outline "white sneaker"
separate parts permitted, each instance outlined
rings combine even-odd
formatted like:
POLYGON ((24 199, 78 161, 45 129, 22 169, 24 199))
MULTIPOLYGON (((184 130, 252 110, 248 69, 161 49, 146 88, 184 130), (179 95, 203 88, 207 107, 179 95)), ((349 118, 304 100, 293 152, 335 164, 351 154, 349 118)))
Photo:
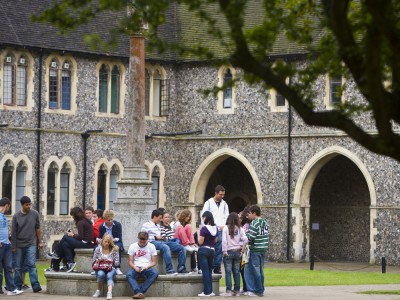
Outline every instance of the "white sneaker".
POLYGON ((94 298, 98 298, 100 295, 100 290, 96 290, 96 291, 93 295, 94 298))
POLYGON ((254 293, 249 291, 244 295, 251 297, 255 297, 258 296, 254 293))
POLYGON ((106 298, 107 300, 111 300, 112 298, 112 292, 107 292, 107 297, 106 298))
POLYGON ((187 245, 183 247, 185 248, 187 252, 191 252, 190 253, 194 251, 194 250, 190 245, 187 245))
POLYGON ((96 275, 95 271, 93 271, 89 274, 93 275, 96 275))
POLYGON ((23 291, 16 289, 13 291, 8 291, 7 294, 9 296, 18 295, 23 293, 23 291))
POLYGON ((116 274, 119 275, 123 275, 123 272, 119 269, 121 268, 116 268, 116 274))
POLYGON ((200 297, 210 297, 211 293, 210 295, 203 294, 205 293, 203 291, 202 293, 197 295, 200 297))
POLYGON ((212 293, 208 296, 216 296, 215 293, 211 292, 212 293))

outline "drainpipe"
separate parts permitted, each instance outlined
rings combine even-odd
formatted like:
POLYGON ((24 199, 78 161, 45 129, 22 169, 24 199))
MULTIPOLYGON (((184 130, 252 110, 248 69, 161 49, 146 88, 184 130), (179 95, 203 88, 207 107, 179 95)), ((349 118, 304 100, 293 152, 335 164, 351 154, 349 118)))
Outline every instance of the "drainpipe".
POLYGON ((38 97, 38 102, 37 125, 37 154, 36 177, 36 181, 37 185, 36 192, 36 209, 39 213, 40 209, 40 200, 39 202, 40 196, 40 186, 41 180, 40 182, 41 176, 40 178, 41 166, 41 129, 42 107, 42 76, 43 70, 42 66, 43 60, 43 49, 40 49, 39 64, 39 77, 38 82, 39 86, 38 97))
POLYGON ((82 208, 85 209, 86 205, 86 189, 87 169, 87 141, 90 136, 91 133, 100 133, 104 131, 100 129, 98 130, 87 130, 81 134, 84 143, 83 144, 83 193, 82 208))
POLYGON ((288 163, 287 170, 288 174, 287 179, 288 177, 287 192, 287 251, 286 256, 288 261, 290 260, 291 236, 291 182, 291 153, 292 139, 291 135, 292 125, 292 113, 291 106, 289 103, 288 108, 288 163))

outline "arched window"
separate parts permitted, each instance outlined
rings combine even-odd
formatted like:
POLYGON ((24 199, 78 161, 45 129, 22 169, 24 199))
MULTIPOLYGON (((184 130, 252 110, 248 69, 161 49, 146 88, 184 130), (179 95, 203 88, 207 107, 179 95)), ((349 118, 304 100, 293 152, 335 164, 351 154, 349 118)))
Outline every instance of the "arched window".
POLYGON ((11 160, 7 160, 3 166, 2 173, 2 197, 6 197, 10 199, 11 203, 11 209, 5 214, 13 214, 18 211, 21 207, 19 200, 25 195, 26 191, 26 177, 27 167, 24 161, 21 161, 18 163, 16 169, 14 164, 11 160))
POLYGON ((55 211, 57 199, 57 190, 56 192, 57 186, 57 178, 58 168, 56 164, 52 163, 48 169, 47 174, 47 215, 55 215, 55 211))
POLYGON ((117 197, 117 188, 118 174, 118 170, 116 166, 113 166, 113 167, 110 173, 110 182, 109 201, 109 209, 113 209, 113 203, 116 201, 117 197))
POLYGON ((98 95, 99 95, 98 102, 98 113, 105 113, 118 114, 120 113, 122 94, 122 74, 121 67, 115 64, 102 63, 99 70, 98 95))
POLYGON ((342 96, 342 91, 341 93, 342 85, 342 76, 341 75, 334 77, 330 78, 329 84, 330 86, 330 104, 336 104, 341 102, 342 96))
POLYGON ((28 62, 25 56, 21 55, 17 60, 13 54, 7 54, 4 59, 3 88, 3 96, 5 105, 18 106, 27 106, 27 72, 28 62))
POLYGON ((150 108, 150 85, 151 87, 150 80, 150 75, 148 70, 146 68, 145 70, 145 116, 149 116, 150 108))
POLYGON ((230 67, 222 66, 218 71, 218 85, 221 89, 218 94, 217 110, 219 114, 233 114, 236 106, 236 88, 234 82, 234 77, 236 76, 236 72, 234 68, 230 67))
POLYGON ((105 165, 102 165, 97 174, 98 179, 97 180, 97 209, 100 209, 105 210, 106 208, 106 199, 107 179, 107 169, 105 165))
MULTIPOLYGON (((13 175, 14 167, 13 163, 9 160, 4 164, 2 172, 2 197, 6 197, 11 200, 13 205, 13 200, 12 202, 13 196, 12 192, 13 188, 13 175)), ((7 214, 11 214, 11 208, 7 214)))
POLYGON ((120 170, 118 164, 112 164, 104 161, 98 169, 97 174, 97 192, 96 196, 97 204, 97 209, 113 209, 113 204, 117 198, 117 182, 119 178, 120 170))
POLYGON ((62 64, 55 58, 53 58, 50 63, 49 70, 49 109, 54 109, 71 110, 71 71, 72 66, 70 62, 66 59, 62 64))
POLYGON ((99 111, 102 112, 107 112, 107 105, 108 85, 108 70, 107 66, 103 64, 101 67, 99 75, 99 111))
POLYGON ((111 78, 111 113, 119 113, 120 90, 120 72, 117 66, 114 66, 112 71, 111 78))
POLYGON ((69 197, 70 177, 70 173, 67 164, 64 164, 63 168, 61 169, 60 178, 60 215, 68 215, 69 213, 69 197))
POLYGON ((25 195, 26 183, 26 172, 27 168, 23 162, 20 162, 17 167, 16 172, 16 194, 15 201, 16 199, 15 206, 15 211, 16 211, 20 210, 21 206, 19 199, 21 199, 21 197, 25 195))
POLYGON ((71 180, 71 170, 70 166, 66 163, 63 164, 61 170, 56 162, 52 162, 49 166, 47 170, 47 215, 68 215, 69 213, 70 192, 71 180))

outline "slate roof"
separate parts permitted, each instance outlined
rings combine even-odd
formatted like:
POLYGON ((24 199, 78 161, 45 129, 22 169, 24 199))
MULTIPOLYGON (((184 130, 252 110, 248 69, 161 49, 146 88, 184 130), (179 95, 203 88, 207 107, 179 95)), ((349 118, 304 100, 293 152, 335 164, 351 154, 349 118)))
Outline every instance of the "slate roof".
MULTIPOLYGON (((30 22, 30 16, 41 11, 50 6, 53 0, 0 0, 0 46, 15 46, 71 52, 93 55, 104 55, 125 58, 129 58, 129 36, 120 36, 117 48, 113 49, 108 53, 98 50, 97 51, 90 49, 83 39, 84 35, 88 33, 98 33, 106 40, 110 37, 109 30, 116 25, 118 21, 126 12, 107 12, 103 13, 87 24, 81 26, 67 35, 60 35, 52 25, 44 23, 34 23, 30 22)), ((200 42, 206 45, 216 53, 217 58, 231 50, 221 46, 220 41, 210 37, 207 33, 207 29, 194 14, 182 6, 171 5, 167 13, 167 23, 161 27, 158 34, 170 41, 180 41, 189 46, 200 42)), ((289 42, 281 35, 270 54, 277 55, 297 54, 307 52, 304 48, 289 42)), ((261 0, 252 0, 249 4, 245 20, 248 26, 255 24, 262 18, 262 10, 260 10, 261 0)), ((186 60, 197 60, 193 57, 185 58, 178 57, 175 53, 168 52, 162 55, 154 53, 146 53, 146 58, 161 60, 181 61, 186 60)), ((223 28, 225 23, 222 19, 218 24, 223 28)), ((217 8, 210 8, 210 11, 217 11, 217 8)))

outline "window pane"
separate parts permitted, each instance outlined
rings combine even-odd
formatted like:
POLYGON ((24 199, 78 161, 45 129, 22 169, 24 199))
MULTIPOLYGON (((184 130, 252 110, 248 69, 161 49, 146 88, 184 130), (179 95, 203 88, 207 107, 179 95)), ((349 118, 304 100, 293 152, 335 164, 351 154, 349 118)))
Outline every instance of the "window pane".
POLYGON ((99 77, 99 112, 107 112, 107 103, 108 85, 108 73, 107 69, 104 64, 101 66, 99 77))
POLYGON ((330 79, 330 90, 331 94, 330 95, 330 99, 331 103, 340 103, 341 101, 341 93, 342 81, 342 77, 340 76, 333 78, 330 79))
POLYGON ((285 104, 285 98, 278 92, 276 92, 276 106, 285 106, 286 102, 285 104))
POLYGON ((26 106, 26 97, 27 93, 26 89, 27 85, 27 68, 25 65, 21 66, 22 65, 18 66, 17 75, 17 105, 20 106, 26 106))
POLYGON ((157 176, 152 176, 152 197, 154 202, 157 203, 157 208, 159 205, 159 177, 157 176))
POLYGON ((62 73, 62 78, 61 85, 62 83, 61 90, 62 90, 61 97, 62 97, 61 102, 61 106, 63 110, 70 110, 71 108, 71 72, 68 70, 63 70, 62 73))
POLYGON ((66 215, 70 212, 68 212, 69 197, 69 179, 70 177, 68 172, 66 169, 62 169, 60 179, 60 215, 66 215))
POLYGON ((100 170, 98 171, 97 194, 97 209, 105 209, 106 188, 106 172, 102 170, 100 170))
POLYGON ((153 105, 153 110, 152 115, 155 116, 160 116, 160 108, 161 86, 160 79, 154 79, 153 82, 153 100, 154 98, 153 105))
POLYGON ((49 108, 58 108, 58 70, 56 69, 50 69, 49 74, 49 108))
MULTIPOLYGON (((231 108, 232 106, 232 88, 233 87, 229 86, 225 88, 223 92, 223 108, 231 108)), ((232 75, 230 69, 227 69, 225 74, 224 77, 224 85, 231 84, 232 84, 232 75)))
POLYGON ((19 199, 21 199, 21 197, 25 195, 25 188, 26 176, 26 172, 25 170, 21 168, 17 168, 16 175, 16 204, 15 211, 16 211, 20 210, 21 206, 19 199))
POLYGON ((15 69, 14 65, 5 65, 4 68, 4 85, 3 90, 4 104, 12 105, 14 103, 13 99, 15 84, 15 69))
POLYGON ((111 85, 111 113, 119 113, 119 108, 120 80, 120 74, 118 69, 115 65, 112 72, 111 85))
POLYGON ((145 115, 148 116, 149 116, 150 102, 150 76, 148 71, 146 69, 145 71, 145 115))
POLYGON ((161 96, 160 111, 160 115, 162 116, 166 116, 168 115, 169 101, 169 91, 170 89, 169 80, 160 80, 161 88, 161 96))
POLYGON ((117 172, 113 171, 111 171, 110 176, 110 183, 109 202, 109 209, 113 209, 113 204, 114 202, 117 198, 117 184, 118 176, 117 172))
MULTIPOLYGON (((8 170, 10 169, 5 167, 3 168, 2 177, 2 197, 6 197, 12 201, 12 170, 8 170)), ((5 213, 8 215, 12 214, 11 213, 12 208, 10 208, 9 212, 5 213)))
POLYGON ((53 215, 55 214, 55 210, 56 194, 55 195, 56 189, 56 174, 55 170, 49 170, 48 172, 47 185, 47 215, 53 215))

